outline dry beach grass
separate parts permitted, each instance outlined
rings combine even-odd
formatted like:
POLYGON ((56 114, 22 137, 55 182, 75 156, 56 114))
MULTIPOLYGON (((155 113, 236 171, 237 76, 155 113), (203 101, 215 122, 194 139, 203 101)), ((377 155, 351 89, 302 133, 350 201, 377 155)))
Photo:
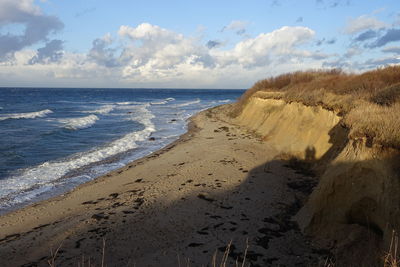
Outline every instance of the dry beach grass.
POLYGON ((344 123, 351 130, 350 137, 364 136, 371 139, 376 143, 391 147, 400 147, 400 107, 400 66, 391 66, 359 74, 348 74, 339 70, 296 72, 282 75, 259 81, 243 95, 232 114, 234 116, 238 115, 251 96, 256 95, 263 98, 282 99, 288 102, 299 102, 311 106, 322 106, 327 109, 332 110, 344 116, 344 123))

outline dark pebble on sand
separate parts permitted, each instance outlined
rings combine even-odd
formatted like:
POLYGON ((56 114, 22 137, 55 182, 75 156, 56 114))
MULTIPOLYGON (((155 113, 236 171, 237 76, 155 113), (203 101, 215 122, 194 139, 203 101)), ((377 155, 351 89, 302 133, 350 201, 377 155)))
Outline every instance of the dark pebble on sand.
POLYGON ((191 243, 187 246, 190 247, 197 247, 203 245, 203 243, 191 243))

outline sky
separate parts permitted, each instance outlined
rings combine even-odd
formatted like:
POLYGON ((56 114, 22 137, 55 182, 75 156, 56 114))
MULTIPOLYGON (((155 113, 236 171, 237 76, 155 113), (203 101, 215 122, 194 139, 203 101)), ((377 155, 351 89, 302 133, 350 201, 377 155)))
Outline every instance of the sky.
POLYGON ((193 1, 173 0, 149 0, 143 1, 127 0, 0 0, 0 87, 92 87, 115 88, 248 88, 258 80, 293 71, 339 68, 349 72, 357 73, 389 65, 400 64, 400 0, 212 0, 193 1))

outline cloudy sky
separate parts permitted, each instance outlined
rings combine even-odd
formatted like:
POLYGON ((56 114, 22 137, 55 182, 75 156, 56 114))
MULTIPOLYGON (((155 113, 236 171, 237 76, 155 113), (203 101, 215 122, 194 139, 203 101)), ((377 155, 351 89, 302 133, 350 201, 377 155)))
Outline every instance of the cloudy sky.
POLYGON ((400 0, 394 0, 228 0, 199 1, 175 0, 142 0, 0 0, 0 86, 88 87, 179 88, 248 88, 257 80, 289 71, 328 68, 341 68, 348 71, 359 72, 387 65, 400 63, 400 0))

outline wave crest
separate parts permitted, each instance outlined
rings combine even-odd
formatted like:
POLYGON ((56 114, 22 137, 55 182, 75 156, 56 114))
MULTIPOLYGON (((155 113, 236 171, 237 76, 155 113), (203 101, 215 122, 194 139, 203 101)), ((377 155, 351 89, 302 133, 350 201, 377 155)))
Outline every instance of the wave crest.
POLYGON ((64 127, 64 128, 72 130, 75 130, 88 128, 95 124, 98 119, 99 121, 99 118, 95 115, 91 114, 93 115, 90 115, 85 117, 75 118, 61 119, 59 120, 60 122, 65 124, 64 127))
POLYGON ((111 105, 105 105, 103 106, 98 109, 90 111, 83 111, 83 113, 91 113, 102 114, 102 115, 110 113, 113 109, 114 111, 115 106, 111 105))
MULTIPOLYGON (((155 126, 151 120, 154 116, 150 111, 146 109, 146 105, 137 106, 137 113, 131 118, 145 126, 142 130, 130 133, 106 145, 90 151, 78 153, 68 158, 62 160, 46 162, 40 165, 27 169, 20 175, 12 177, 4 180, 0 180, 0 186, 2 193, 0 196, 0 205, 2 200, 7 199, 8 205, 19 203, 29 199, 19 199, 16 192, 32 192, 32 197, 36 196, 33 192, 40 192, 50 190, 54 182, 64 176, 71 171, 106 159, 121 153, 123 153, 138 147, 137 142, 146 140, 155 130, 155 126)), ((80 120, 97 117, 94 114, 83 118, 70 119, 69 122, 80 120)))
POLYGON ((43 110, 35 112, 22 113, 6 114, 0 115, 0 121, 10 119, 33 119, 39 117, 44 117, 51 113, 53 113, 53 111, 49 109, 44 109, 46 110, 43 110))
POLYGON ((195 99, 197 100, 187 102, 185 103, 174 105, 177 107, 181 107, 188 106, 200 103, 202 101, 199 99, 195 99))

